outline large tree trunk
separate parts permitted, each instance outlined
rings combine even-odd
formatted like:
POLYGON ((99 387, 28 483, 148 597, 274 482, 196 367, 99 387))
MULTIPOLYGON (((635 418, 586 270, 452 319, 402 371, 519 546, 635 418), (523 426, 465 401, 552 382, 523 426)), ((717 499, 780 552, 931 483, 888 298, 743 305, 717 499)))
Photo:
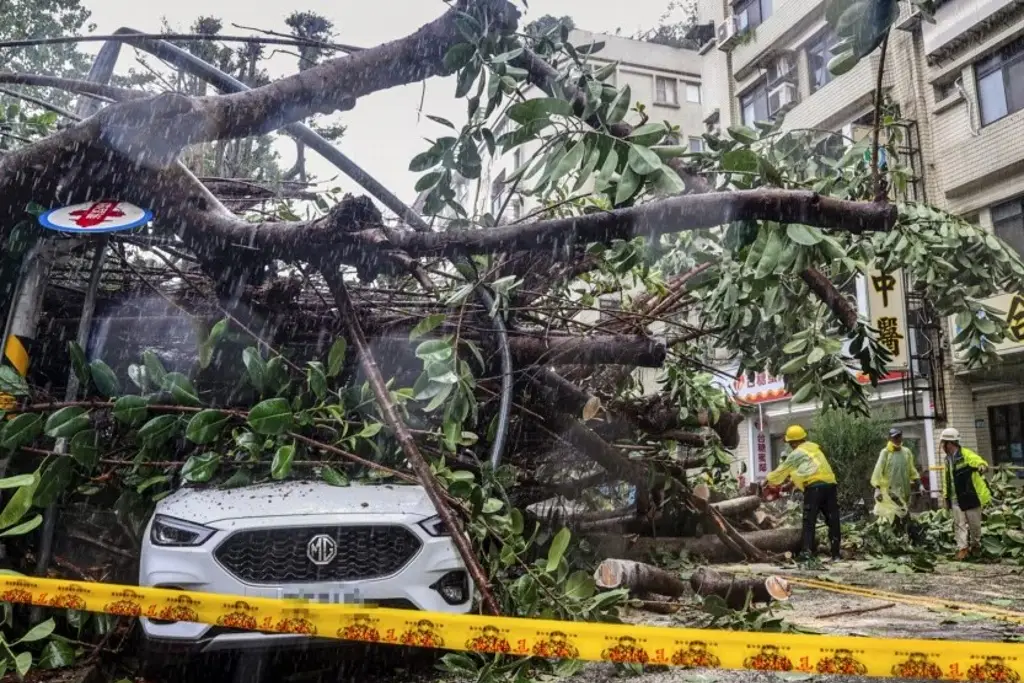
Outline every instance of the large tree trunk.
POLYGON ((606 590, 625 588, 635 595, 654 594, 672 597, 679 597, 687 591, 686 583, 675 574, 651 565, 624 559, 605 559, 594 572, 594 577, 597 587, 606 590))
POLYGON ((711 506, 724 516, 731 518, 741 517, 754 511, 761 505, 761 499, 757 496, 744 496, 710 504, 711 506))
MULTIPOLYGON (((709 562, 715 563, 744 560, 742 556, 722 543, 717 536, 710 534, 697 538, 663 537, 659 538, 642 537, 631 539, 618 535, 607 534, 588 537, 598 555, 640 560, 648 559, 658 552, 678 553, 686 551, 709 562)), ((744 540, 760 550, 770 553, 796 552, 800 549, 801 529, 793 527, 753 532, 740 535, 744 540)))
POLYGON ((766 604, 776 601, 788 600, 790 593, 788 582, 778 576, 741 578, 728 574, 724 574, 705 568, 700 568, 691 576, 690 585, 694 592, 704 597, 715 595, 722 598, 731 609, 742 609, 746 604, 749 595, 751 604, 761 603, 766 604))

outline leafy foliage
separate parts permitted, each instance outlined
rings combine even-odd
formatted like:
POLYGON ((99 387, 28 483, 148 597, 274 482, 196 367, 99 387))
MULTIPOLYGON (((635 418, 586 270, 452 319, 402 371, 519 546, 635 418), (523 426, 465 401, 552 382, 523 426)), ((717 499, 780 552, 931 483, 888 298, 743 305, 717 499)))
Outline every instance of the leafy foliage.
POLYGON ((840 508, 846 511, 861 509, 872 500, 873 494, 870 479, 879 454, 886 444, 892 417, 883 411, 871 416, 853 414, 840 410, 825 410, 815 416, 811 425, 809 437, 821 446, 826 454, 839 482, 838 492, 840 508))

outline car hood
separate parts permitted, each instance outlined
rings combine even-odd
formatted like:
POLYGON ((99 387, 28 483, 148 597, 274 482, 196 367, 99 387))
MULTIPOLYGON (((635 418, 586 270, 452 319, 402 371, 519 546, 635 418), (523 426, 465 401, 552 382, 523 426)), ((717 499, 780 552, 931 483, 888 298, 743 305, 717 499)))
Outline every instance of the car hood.
POLYGON ((266 517, 334 514, 406 514, 427 518, 437 514, 424 489, 420 486, 390 485, 352 485, 344 487, 332 486, 323 482, 308 482, 297 481, 261 484, 231 489, 182 488, 160 501, 155 508, 155 513, 201 524, 206 524, 227 520, 266 517))

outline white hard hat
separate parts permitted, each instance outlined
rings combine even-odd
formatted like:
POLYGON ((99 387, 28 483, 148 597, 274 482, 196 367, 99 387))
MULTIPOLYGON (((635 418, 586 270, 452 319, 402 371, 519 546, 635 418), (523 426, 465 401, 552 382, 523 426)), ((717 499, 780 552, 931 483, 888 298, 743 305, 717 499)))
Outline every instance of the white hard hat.
POLYGON ((941 432, 940 439, 942 441, 946 441, 959 442, 960 438, 960 435, 957 429, 953 428, 946 428, 941 432))

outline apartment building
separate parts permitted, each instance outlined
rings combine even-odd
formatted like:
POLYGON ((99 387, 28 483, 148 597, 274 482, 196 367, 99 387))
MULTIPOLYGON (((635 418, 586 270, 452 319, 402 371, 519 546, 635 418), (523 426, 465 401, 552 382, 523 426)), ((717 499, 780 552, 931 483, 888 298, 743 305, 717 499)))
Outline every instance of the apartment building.
MULTIPOLYGON (((899 107, 906 124, 899 152, 915 177, 910 196, 950 210, 988 228, 1024 254, 1024 8, 1009 0, 940 0, 933 24, 905 6, 890 37, 882 88, 899 107)), ((826 24, 824 0, 699 0, 696 36, 701 37, 706 129, 781 117, 782 129, 827 129, 857 141, 871 130, 872 105, 879 64, 878 51, 844 75, 835 78, 826 69, 837 38, 826 24)), ((903 307, 898 314, 906 344, 886 382, 871 394, 874 404, 897 415, 921 457, 920 466, 931 468, 933 491, 937 485, 937 431, 949 425, 959 430, 965 443, 996 463, 1024 465, 1024 298, 1002 295, 987 302, 1014 323, 1014 338, 999 347, 1005 361, 998 368, 968 372, 950 346, 956 324, 930 316, 926 302, 916 300, 897 283, 885 293, 903 307)), ((746 454, 755 477, 774 465, 781 449, 781 435, 788 423, 808 424, 818 407, 792 405, 780 379, 763 375, 736 380, 731 387, 738 399, 756 408, 738 455, 746 454)), ((862 313, 878 317, 880 276, 857 283, 857 301, 862 313)))

